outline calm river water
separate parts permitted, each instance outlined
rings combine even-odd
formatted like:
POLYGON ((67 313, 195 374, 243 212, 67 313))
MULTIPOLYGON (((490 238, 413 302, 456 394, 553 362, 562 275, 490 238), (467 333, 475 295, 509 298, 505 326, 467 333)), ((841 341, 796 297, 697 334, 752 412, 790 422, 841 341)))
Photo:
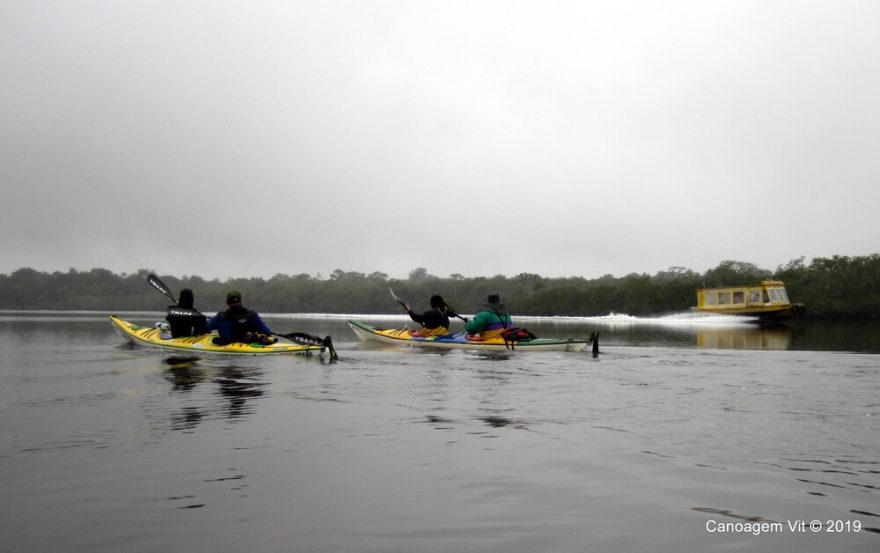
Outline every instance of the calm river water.
MULTIPOLYGON (((517 319, 539 335, 565 337, 600 332, 601 354, 524 352, 492 356, 466 351, 435 352, 358 343, 341 316, 266 316, 275 331, 332 334, 341 360, 332 364, 317 357, 175 359, 161 352, 123 345, 103 313, 0 313, 0 475, 0 551, 152 551, 455 552, 875 552, 880 550, 880 337, 877 327, 810 325, 762 329, 738 322, 687 316, 647 320, 620 317, 557 320, 517 319)), ((124 317, 147 325, 162 315, 130 312, 124 317)), ((384 326, 402 326, 402 317, 365 318, 384 326)))

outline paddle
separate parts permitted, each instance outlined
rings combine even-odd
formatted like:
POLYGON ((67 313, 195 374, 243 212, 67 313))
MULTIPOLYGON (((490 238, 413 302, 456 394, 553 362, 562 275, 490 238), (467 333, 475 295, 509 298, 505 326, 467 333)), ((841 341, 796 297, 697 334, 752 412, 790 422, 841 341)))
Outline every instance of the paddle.
POLYGON ((176 305, 179 305, 173 294, 167 286, 155 274, 150 273, 147 278, 148 283, 165 295, 176 305))
POLYGON ((389 286, 389 290, 393 299, 397 302, 406 310, 407 308, 407 304, 400 299, 400 298, 396 296, 392 289, 389 286))
MULTIPOLYGON (((457 318, 458 318, 466 323, 470 320, 466 317, 461 316, 457 314, 458 313, 453 310, 451 311, 453 311, 452 315, 457 318)), ((452 309, 448 306, 447 307, 448 309, 452 309)))
POLYGON ((272 333, 275 335, 299 344, 306 345, 320 346, 322 354, 325 350, 329 350, 331 360, 337 360, 338 356, 333 346, 331 337, 329 335, 324 338, 319 337, 300 332, 284 333, 272 333))
POLYGON ((147 278, 149 284, 169 298, 177 306, 169 309, 168 314, 188 316, 202 316, 204 315, 194 308, 188 308, 180 307, 178 302, 169 288, 156 274, 150 273, 147 278))
MULTIPOLYGON (((389 290, 393 299, 397 302, 407 311, 407 304, 402 300, 398 297, 389 286, 389 290)), ((468 318, 458 315, 450 306, 446 305, 447 309, 453 317, 459 318, 465 322, 467 322, 470 320, 468 318)))

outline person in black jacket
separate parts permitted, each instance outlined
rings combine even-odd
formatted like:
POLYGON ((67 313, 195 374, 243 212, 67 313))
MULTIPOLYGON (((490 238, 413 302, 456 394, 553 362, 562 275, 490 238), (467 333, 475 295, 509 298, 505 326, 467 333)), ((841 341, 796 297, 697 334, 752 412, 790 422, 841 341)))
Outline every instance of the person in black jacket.
POLYGON ((178 304, 169 306, 168 305, 166 319, 169 325, 172 338, 195 336, 201 335, 206 333, 206 317, 194 308, 194 295, 191 289, 185 288, 180 291, 178 304))
POLYGON ((405 305, 406 310, 412 320, 419 323, 422 326, 418 332, 422 336, 435 336, 448 334, 449 323, 449 316, 455 316, 455 314, 450 312, 448 306, 440 295, 435 295, 430 298, 431 309, 420 314, 414 313, 409 304, 405 305))

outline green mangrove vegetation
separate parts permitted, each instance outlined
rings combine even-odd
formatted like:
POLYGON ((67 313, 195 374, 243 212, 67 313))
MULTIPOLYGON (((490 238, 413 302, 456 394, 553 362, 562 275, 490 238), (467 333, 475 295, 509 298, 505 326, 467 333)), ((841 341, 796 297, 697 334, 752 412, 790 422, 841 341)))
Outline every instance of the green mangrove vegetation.
MULTIPOLYGON (((806 304, 807 316, 819 318, 880 318, 880 253, 867 256, 815 258, 807 265, 801 257, 770 271, 748 262, 727 260, 702 274, 677 266, 653 275, 635 273, 620 277, 608 275, 593 279, 578 277, 552 278, 526 272, 515 276, 467 277, 457 274, 439 278, 420 267, 411 271, 406 279, 395 279, 380 271, 369 274, 338 269, 327 277, 277 274, 270 278, 240 278, 207 280, 197 276, 158 275, 176 292, 185 287, 194 290, 197 307, 208 314, 223 308, 226 289, 240 289, 248 307, 267 313, 397 313, 400 308, 390 297, 389 288, 417 310, 426 309, 429 296, 439 292, 453 308, 463 313, 476 312, 489 292, 500 292, 512 313, 523 315, 562 316, 597 316, 610 314, 657 315, 686 311, 695 304, 695 289, 703 287, 748 284, 767 279, 784 280, 792 301, 806 304)), ((147 284, 147 268, 131 274, 117 274, 105 269, 46 273, 24 267, 12 273, 0 275, 0 310, 31 310, 162 311, 170 301, 147 284)))

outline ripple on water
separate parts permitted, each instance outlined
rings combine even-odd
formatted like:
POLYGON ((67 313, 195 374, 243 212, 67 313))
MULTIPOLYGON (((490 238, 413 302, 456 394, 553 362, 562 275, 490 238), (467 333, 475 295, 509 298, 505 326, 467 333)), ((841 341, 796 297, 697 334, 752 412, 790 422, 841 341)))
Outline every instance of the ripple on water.
POLYGON ((876 546, 879 440, 874 423, 880 382, 874 358, 806 352, 720 352, 685 348, 612 346, 609 342, 600 356, 532 352, 490 356, 459 351, 439 353, 418 350, 341 348, 338 364, 306 359, 173 359, 114 347, 26 364, 32 375, 12 374, 0 394, 6 437, 0 440, 0 463, 7 477, 2 492, 4 504, 16 506, 0 524, 9 550, 111 549, 119 551, 249 549, 255 542, 280 551, 294 542, 304 550, 374 551, 619 551, 808 550, 867 551, 876 546), (705 520, 772 521, 823 518, 857 518, 868 531, 838 538, 719 536, 706 533, 705 520), (37 535, 27 530, 36 518, 52 525, 52 531, 37 535))

